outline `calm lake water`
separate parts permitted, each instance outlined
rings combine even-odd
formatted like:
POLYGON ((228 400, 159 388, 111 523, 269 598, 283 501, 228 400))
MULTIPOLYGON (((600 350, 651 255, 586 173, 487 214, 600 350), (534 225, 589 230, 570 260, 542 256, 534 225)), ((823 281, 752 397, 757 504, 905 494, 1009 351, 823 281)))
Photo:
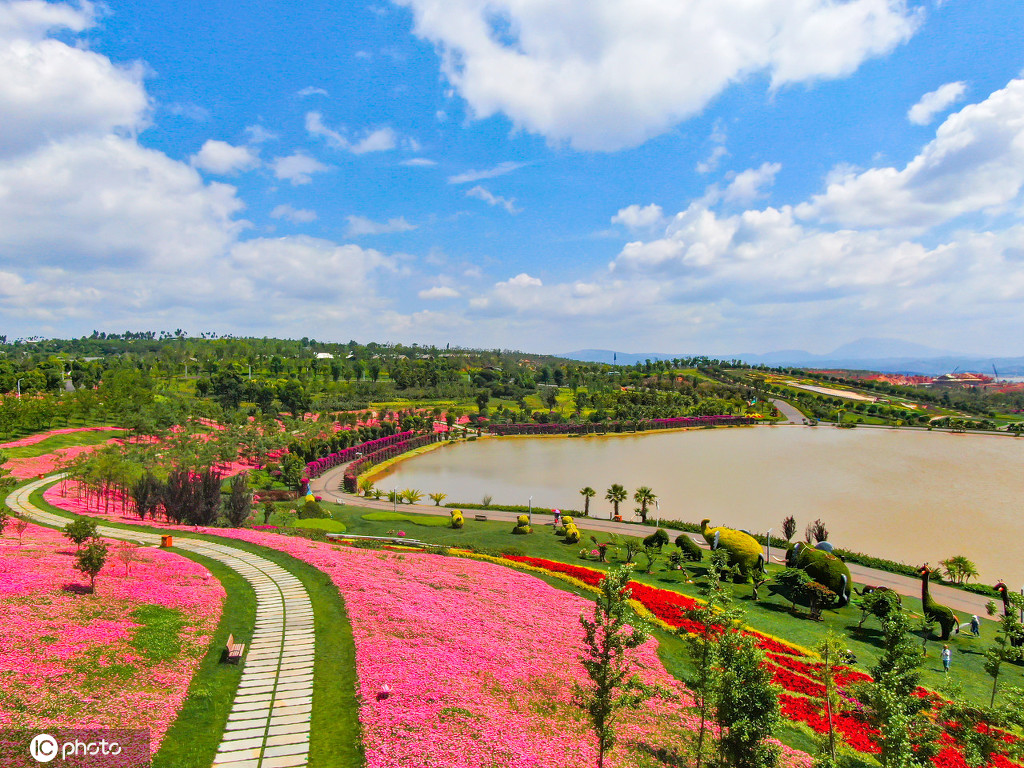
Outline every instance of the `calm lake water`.
MULTIPOLYGON (((779 535, 783 518, 791 513, 796 518, 799 538, 810 521, 822 518, 835 545, 913 564, 964 554, 976 563, 986 584, 1002 578, 1018 589, 1024 582, 1024 439, 878 429, 841 429, 776 426, 581 438, 495 438, 447 446, 401 463, 377 479, 379 488, 416 488, 424 493, 445 492, 449 502, 479 503, 487 493, 499 504, 527 504, 531 495, 535 506, 583 509, 579 488, 589 485, 599 492, 590 504, 592 516, 610 515, 611 505, 602 498, 611 483, 621 483, 631 492, 646 484, 659 496, 661 517, 696 522, 706 516, 719 524, 779 535)), ((627 520, 635 505, 630 500, 620 507, 627 520)))

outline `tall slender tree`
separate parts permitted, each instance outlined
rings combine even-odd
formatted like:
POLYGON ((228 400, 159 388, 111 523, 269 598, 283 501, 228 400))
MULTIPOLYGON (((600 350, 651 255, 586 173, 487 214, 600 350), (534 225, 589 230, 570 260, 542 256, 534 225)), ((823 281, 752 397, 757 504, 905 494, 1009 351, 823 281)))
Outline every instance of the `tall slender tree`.
POLYGON ((640 505, 640 513, 642 523, 646 524, 649 505, 657 500, 657 496, 653 492, 651 488, 646 486, 640 486, 635 492, 633 496, 633 500, 640 505))
POLYGON ((579 491, 584 498, 584 516, 589 516, 589 507, 590 499, 596 495, 596 492, 592 487, 586 486, 579 491))
POLYGON ((619 504, 628 497, 628 493, 622 484, 612 484, 606 493, 605 498, 613 504, 614 516, 619 516, 619 504))

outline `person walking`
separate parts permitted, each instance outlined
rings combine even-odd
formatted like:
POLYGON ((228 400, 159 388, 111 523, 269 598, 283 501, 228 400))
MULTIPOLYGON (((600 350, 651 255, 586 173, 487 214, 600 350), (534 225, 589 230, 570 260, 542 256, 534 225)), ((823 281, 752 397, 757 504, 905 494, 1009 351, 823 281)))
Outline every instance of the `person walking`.
POLYGON ((980 637, 980 618, 976 615, 972 615, 970 624, 970 628, 972 635, 976 637, 980 637))
POLYGON ((952 654, 950 649, 948 645, 944 645, 941 657, 944 670, 945 674, 949 672, 951 667, 952 654))

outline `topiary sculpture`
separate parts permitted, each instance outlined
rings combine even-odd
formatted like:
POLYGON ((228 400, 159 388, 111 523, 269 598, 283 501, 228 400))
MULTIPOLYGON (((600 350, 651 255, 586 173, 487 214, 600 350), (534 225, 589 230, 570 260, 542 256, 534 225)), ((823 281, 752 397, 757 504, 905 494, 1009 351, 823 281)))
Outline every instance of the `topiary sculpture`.
POLYGON ((570 522, 564 528, 565 541, 568 543, 576 543, 580 541, 581 537, 581 532, 575 524, 570 522))
POLYGON ((644 547, 656 547, 660 553, 663 546, 669 544, 670 540, 667 531, 659 528, 656 532, 647 537, 643 538, 644 547))
POLYGON ((525 514, 517 516, 517 523, 512 532, 514 534, 523 535, 532 533, 532 528, 530 525, 529 516, 525 514))
POLYGON ((681 550, 683 558, 689 561, 696 562, 700 562, 703 558, 703 550, 691 537, 685 534, 680 534, 675 540, 676 546, 681 550))
POLYGON ((842 607, 848 604, 851 598, 852 578, 848 567, 838 556, 805 542, 798 542, 787 549, 786 556, 787 567, 803 569, 815 581, 825 586, 837 595, 836 607, 842 607))
POLYGON ((951 609, 936 602, 929 595, 929 579, 932 572, 927 563, 918 569, 918 574, 921 578, 922 584, 922 602, 924 615, 927 620, 936 622, 941 628, 940 640, 948 640, 952 632, 959 633, 959 621, 951 609))
POLYGON ((464 527, 464 516, 462 511, 458 510, 452 510, 450 524, 453 529, 460 529, 464 527))
POLYGON ((722 549, 728 553, 728 565, 738 567, 742 581, 755 579, 757 575, 765 574, 765 560, 761 546, 754 537, 742 531, 724 527, 708 528, 709 519, 702 519, 701 524, 701 533, 709 544, 712 550, 722 549))

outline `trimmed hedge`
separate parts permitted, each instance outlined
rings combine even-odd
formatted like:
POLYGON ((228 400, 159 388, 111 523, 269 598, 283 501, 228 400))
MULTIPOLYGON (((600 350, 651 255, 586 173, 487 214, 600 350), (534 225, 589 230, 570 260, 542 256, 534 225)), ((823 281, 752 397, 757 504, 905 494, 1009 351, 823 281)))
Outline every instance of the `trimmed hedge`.
MULTIPOLYGON (((555 508, 545 508, 536 506, 530 507, 526 505, 505 505, 493 504, 487 505, 467 503, 453 503, 444 504, 444 508, 452 508, 478 510, 490 510, 520 513, 529 513, 540 514, 553 515, 555 508)), ((580 511, 569 509, 559 509, 563 515, 569 515, 573 517, 587 517, 580 511)))

